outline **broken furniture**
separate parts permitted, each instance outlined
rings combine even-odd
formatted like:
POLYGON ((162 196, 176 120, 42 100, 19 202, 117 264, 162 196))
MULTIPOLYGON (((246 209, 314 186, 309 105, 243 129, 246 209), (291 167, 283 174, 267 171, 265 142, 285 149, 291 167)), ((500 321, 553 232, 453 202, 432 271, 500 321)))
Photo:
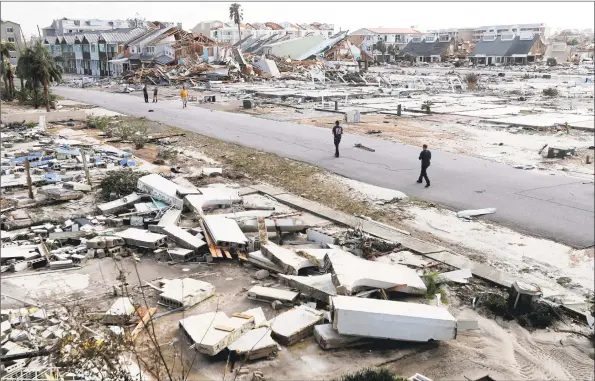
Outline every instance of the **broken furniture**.
POLYGON ((529 312, 533 309, 535 302, 539 300, 543 295, 542 291, 538 286, 528 283, 515 281, 512 285, 510 289, 508 302, 510 308, 522 312, 529 312))

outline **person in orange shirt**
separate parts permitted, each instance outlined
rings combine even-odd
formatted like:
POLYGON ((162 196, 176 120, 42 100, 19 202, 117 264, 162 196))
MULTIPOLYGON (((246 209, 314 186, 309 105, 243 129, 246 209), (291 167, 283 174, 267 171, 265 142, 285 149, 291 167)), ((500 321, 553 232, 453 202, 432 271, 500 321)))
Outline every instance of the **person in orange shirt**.
POLYGON ((184 85, 180 93, 180 95, 182 100, 183 106, 183 108, 186 108, 187 104, 188 94, 188 92, 184 85))

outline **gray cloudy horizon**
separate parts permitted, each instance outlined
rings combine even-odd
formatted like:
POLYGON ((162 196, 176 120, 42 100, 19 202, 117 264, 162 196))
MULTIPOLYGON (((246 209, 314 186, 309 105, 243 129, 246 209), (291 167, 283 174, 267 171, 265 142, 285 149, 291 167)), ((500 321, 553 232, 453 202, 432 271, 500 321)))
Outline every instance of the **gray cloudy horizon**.
MULTIPOLYGON (((245 22, 263 22, 267 21, 309 23, 317 21, 334 24, 336 30, 354 30, 367 27, 415 27, 421 30, 486 26, 507 24, 544 23, 553 28, 594 28, 594 2, 437 2, 433 3, 391 2, 241 2, 245 22)), ((230 2, 12 2, 1 1, 0 7, 2 19, 20 23, 26 38, 38 34, 37 29, 49 26, 54 19, 67 18, 125 19, 137 16, 153 21, 181 22, 184 29, 189 30, 198 22, 208 20, 228 21, 228 9, 230 2)))

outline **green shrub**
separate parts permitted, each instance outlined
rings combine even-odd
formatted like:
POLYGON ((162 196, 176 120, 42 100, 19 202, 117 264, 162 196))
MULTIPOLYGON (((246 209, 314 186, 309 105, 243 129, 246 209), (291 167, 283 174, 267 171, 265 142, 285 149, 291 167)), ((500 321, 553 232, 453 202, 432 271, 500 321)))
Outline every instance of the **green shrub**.
POLYGON ((543 94, 546 96, 551 97, 556 97, 558 94, 558 90, 555 88, 550 87, 543 90, 543 94))
POLYGON ((371 368, 367 368, 350 374, 345 375, 333 381, 404 381, 408 380, 407 378, 394 375, 393 371, 383 368, 375 369, 371 368))
POLYGON ((123 197, 136 191, 139 178, 150 173, 141 171, 135 171, 129 168, 124 169, 120 169, 108 172, 101 182, 100 187, 101 187, 100 198, 106 201, 110 199, 110 194, 114 194, 118 197, 123 197))
POLYGON ((475 84, 478 82, 479 78, 477 74, 473 73, 468 73, 465 78, 466 82, 468 83, 475 84))

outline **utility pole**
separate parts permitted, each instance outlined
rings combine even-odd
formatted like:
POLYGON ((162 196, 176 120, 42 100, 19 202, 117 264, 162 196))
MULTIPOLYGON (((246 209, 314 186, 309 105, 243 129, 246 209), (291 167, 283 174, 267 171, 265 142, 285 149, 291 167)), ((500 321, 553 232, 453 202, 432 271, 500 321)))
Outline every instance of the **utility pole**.
POLYGON ((92 186, 88 167, 87 163, 86 152, 82 150, 80 150, 84 169, 84 170, 87 182, 88 185, 92 186))
POLYGON ((30 172, 30 164, 28 158, 25 158, 25 163, 24 161, 25 166, 26 174, 28 189, 28 194, 30 199, 34 199, 32 185, 31 177, 30 172))

